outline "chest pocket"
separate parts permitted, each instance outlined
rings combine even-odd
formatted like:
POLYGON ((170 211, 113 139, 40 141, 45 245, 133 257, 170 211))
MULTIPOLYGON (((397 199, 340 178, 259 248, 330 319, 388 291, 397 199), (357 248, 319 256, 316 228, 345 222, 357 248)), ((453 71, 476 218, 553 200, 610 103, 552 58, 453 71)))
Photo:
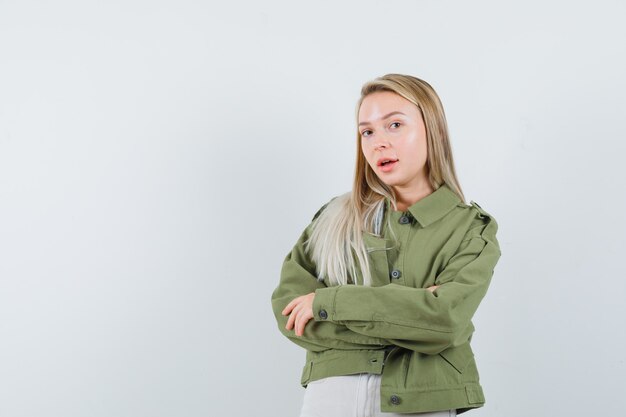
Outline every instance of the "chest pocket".
POLYGON ((367 232, 363 232, 362 238, 367 249, 370 263, 370 269, 372 276, 372 287, 385 285, 390 283, 390 275, 387 251, 387 240, 367 232))

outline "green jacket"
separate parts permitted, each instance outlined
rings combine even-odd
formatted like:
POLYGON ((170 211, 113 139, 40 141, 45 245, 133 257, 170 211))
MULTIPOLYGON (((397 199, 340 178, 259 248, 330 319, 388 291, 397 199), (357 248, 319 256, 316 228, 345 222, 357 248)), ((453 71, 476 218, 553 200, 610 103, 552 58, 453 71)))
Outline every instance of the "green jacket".
MULTIPOLYGON (((364 231, 363 238, 370 252, 372 286, 362 286, 362 276, 356 276, 357 285, 328 286, 330 282, 317 280, 315 268, 303 245, 311 230, 310 223, 284 260, 279 283, 272 295, 272 307, 280 332, 296 344, 306 349, 306 359, 301 378, 301 385, 306 388, 309 382, 330 376, 363 373, 381 374, 381 411, 401 413, 428 412, 455 408, 458 414, 483 405, 485 401, 473 352, 470 343, 474 329, 472 318, 487 290, 501 253, 496 236, 498 227, 495 219, 476 203, 466 204, 445 184, 402 212, 393 210, 388 199, 383 220, 382 237, 364 231), (288 317, 281 314, 285 306, 295 298, 315 291, 313 306, 314 319, 306 323, 303 336, 296 336, 293 330, 285 330, 288 317), (381 250, 392 246, 393 242, 386 225, 387 216, 391 216, 391 225, 400 241, 400 247, 389 251, 381 250), (441 285, 433 293, 425 288, 432 285, 441 285)), ((315 213, 314 220, 328 203, 315 213)))

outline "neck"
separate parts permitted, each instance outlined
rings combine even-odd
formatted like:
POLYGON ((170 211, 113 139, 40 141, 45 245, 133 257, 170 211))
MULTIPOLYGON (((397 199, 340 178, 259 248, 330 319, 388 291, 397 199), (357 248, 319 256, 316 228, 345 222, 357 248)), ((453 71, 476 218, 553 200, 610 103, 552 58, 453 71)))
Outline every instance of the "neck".
POLYGON ((397 207, 398 211, 405 211, 412 205, 423 198, 435 191, 428 181, 426 181, 419 186, 404 190, 400 189, 394 189, 396 195, 397 203, 397 207))

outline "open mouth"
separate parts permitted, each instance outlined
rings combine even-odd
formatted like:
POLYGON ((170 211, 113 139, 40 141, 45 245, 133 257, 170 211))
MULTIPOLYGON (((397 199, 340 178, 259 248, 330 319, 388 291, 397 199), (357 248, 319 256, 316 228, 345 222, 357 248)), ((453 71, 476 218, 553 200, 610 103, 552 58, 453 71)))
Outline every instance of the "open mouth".
POLYGON ((398 159, 394 158, 381 158, 377 161, 377 165, 380 166, 384 166, 398 161, 398 159))
POLYGON ((387 172, 393 169, 393 168, 398 161, 398 159, 387 159, 380 161, 378 164, 379 169, 383 172, 387 172))

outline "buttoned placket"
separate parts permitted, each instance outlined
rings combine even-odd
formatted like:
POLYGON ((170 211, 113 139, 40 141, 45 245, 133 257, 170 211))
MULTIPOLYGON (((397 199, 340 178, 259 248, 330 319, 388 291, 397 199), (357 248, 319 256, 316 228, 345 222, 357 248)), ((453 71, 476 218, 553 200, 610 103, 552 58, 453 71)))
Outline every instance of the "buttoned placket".
MULTIPOLYGON (((412 228, 415 222, 415 220, 412 215, 408 210, 404 211, 394 211, 393 208, 388 208, 387 212, 390 217, 389 219, 392 227, 398 239, 398 243, 399 247, 396 249, 398 256, 395 257, 395 262, 390 267, 390 282, 399 284, 400 285, 406 285, 406 275, 404 270, 405 266, 406 248, 408 244, 409 240, 412 235, 412 228)), ((387 240, 388 239, 392 239, 391 233, 387 230, 385 230, 387 240)))

